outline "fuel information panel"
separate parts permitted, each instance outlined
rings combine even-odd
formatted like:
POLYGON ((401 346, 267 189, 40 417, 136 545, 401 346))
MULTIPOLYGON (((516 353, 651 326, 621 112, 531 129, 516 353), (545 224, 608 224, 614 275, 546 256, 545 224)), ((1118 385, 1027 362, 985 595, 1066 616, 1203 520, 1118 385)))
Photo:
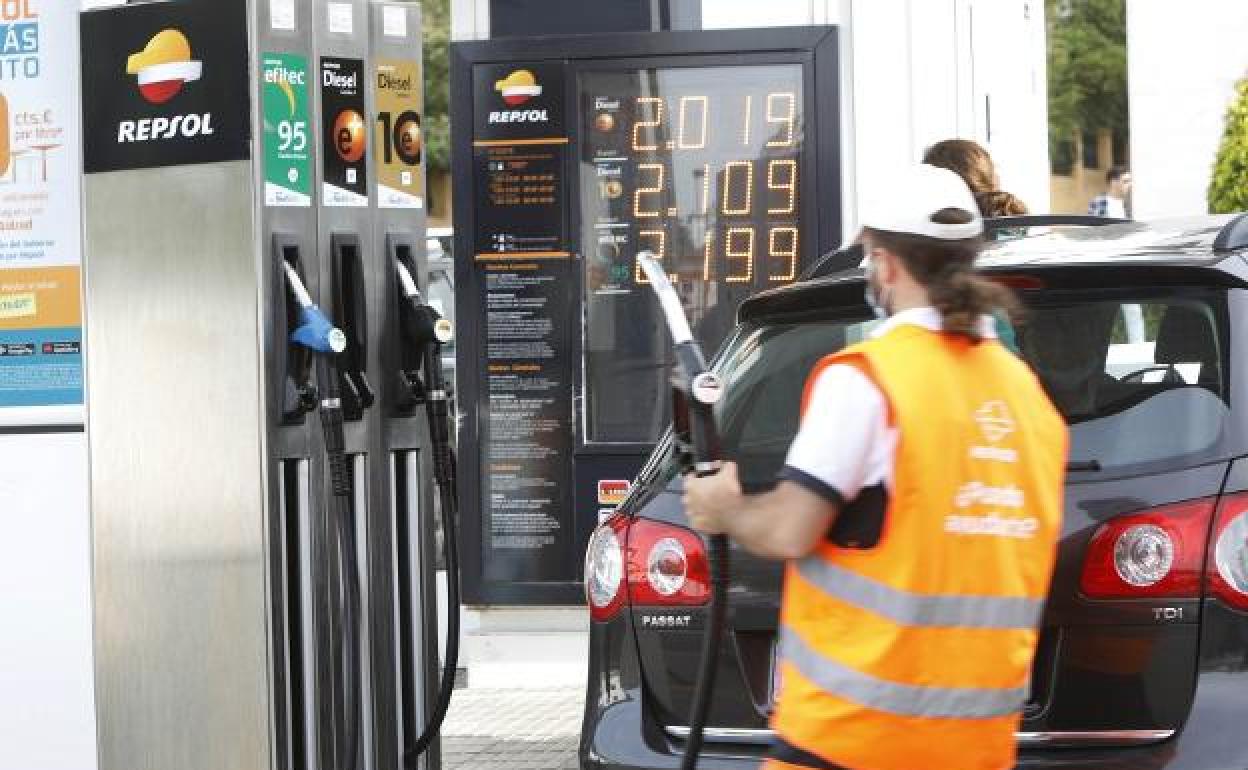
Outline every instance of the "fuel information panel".
POLYGON ((737 304, 753 293, 795 281, 802 267, 801 194, 805 104, 800 64, 760 65, 584 70, 578 80, 580 156, 580 215, 585 297, 583 434, 587 443, 641 443, 654 441, 670 421, 667 399, 667 342, 659 312, 635 257, 642 250, 651 251, 664 263, 685 304, 699 341, 710 351, 718 347, 733 326, 737 304))

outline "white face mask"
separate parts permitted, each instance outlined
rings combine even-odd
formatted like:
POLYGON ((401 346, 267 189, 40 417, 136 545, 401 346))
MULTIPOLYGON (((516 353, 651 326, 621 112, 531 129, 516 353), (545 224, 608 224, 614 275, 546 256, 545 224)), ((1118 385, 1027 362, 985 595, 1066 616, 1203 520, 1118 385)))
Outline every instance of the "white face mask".
POLYGON ((868 256, 865 273, 866 283, 864 294, 865 301, 879 320, 886 320, 891 314, 888 304, 892 289, 882 289, 877 291, 875 278, 876 273, 874 256, 868 256))

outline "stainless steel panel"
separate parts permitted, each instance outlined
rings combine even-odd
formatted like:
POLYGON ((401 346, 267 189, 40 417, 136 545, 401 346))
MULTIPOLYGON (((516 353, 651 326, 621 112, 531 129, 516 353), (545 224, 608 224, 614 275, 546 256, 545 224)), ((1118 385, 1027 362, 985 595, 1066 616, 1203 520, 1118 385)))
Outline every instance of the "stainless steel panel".
POLYGON ((265 462, 251 164, 231 163, 93 175, 85 179, 88 417, 94 545, 95 619, 100 770, 267 770, 271 767, 265 540, 266 515, 265 462))
MULTIPOLYGON (((360 653, 360 695, 361 731, 360 742, 364 758, 364 770, 371 770, 376 766, 375 741, 375 726, 373 699, 374 683, 370 674, 373 670, 373 652, 368 643, 370 635, 369 628, 373 602, 370 580, 370 533, 373 517, 369 504, 369 484, 357 482, 354 486, 354 519, 356 552, 355 556, 360 588, 360 628, 356 630, 360 653)), ((364 455, 355 455, 353 459, 355 480, 370 479, 370 458, 364 455)))

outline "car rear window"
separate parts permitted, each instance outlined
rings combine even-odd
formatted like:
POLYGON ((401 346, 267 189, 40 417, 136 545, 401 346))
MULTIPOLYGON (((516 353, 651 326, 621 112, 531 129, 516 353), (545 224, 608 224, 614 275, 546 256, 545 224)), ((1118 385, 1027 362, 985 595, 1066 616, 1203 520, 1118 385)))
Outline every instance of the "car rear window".
MULTIPOLYGON (((1085 293, 1028 292, 1026 314, 1014 330, 1020 350, 1070 427, 1072 469, 1105 470, 1160 462, 1177 465, 1213 448, 1222 436, 1228 416, 1224 333, 1225 301, 1217 292, 1170 297, 1146 294, 1111 298, 1085 293)), ((878 322, 865 316, 790 324, 753 324, 740 327, 726 345, 715 366, 729 386, 717 409, 725 455, 740 464, 743 484, 752 489, 772 485, 798 427, 801 396, 809 372, 821 357, 868 337, 878 322)), ((670 457, 665 464, 669 476, 678 471, 670 457)), ((659 452, 669 455, 666 444, 659 452)))
POLYGON ((1058 297, 1040 295, 1030 306, 1025 322, 1017 330, 1020 349, 1071 428, 1071 461, 1074 468, 1108 468, 1175 460, 1211 449, 1221 438, 1228 414, 1223 329, 1224 304, 1218 295, 1171 297, 1145 296, 1098 299, 1078 296, 1058 297))

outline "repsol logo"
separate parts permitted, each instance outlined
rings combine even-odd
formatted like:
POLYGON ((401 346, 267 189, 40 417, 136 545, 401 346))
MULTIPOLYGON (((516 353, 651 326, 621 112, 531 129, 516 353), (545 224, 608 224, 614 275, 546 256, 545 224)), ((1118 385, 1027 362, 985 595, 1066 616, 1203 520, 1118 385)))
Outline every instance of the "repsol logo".
POLYGON ((356 73, 349 76, 340 74, 326 69, 323 73, 323 85, 327 87, 332 87, 344 90, 355 89, 358 85, 358 77, 356 73))
POLYGON ((546 109, 534 109, 530 110, 490 111, 487 123, 493 124, 508 123, 528 123, 549 122, 548 114, 546 109))
POLYGON ((119 122, 117 143, 131 143, 174 139, 180 137, 187 139, 214 134, 211 113, 200 114, 178 115, 171 118, 160 117, 137 120, 126 120, 119 122))

